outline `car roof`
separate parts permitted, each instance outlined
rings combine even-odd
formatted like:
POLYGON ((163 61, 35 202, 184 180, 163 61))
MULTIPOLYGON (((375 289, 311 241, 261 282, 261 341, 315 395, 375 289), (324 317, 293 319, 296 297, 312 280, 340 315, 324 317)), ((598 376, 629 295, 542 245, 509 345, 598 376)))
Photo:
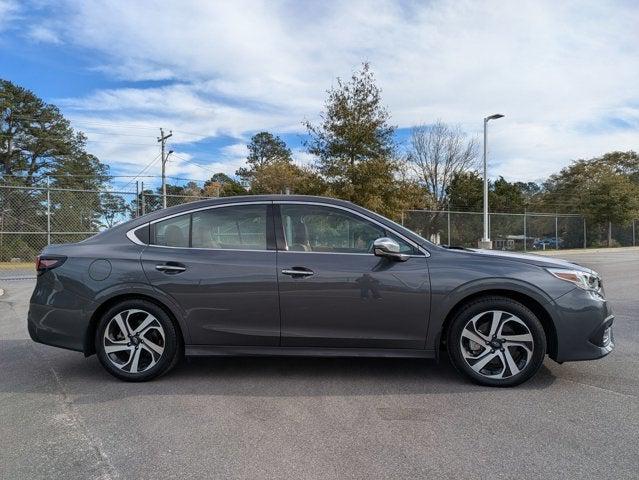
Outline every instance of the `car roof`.
POLYGON ((428 242, 415 233, 382 216, 348 201, 327 197, 319 196, 297 195, 271 194, 267 195, 248 195, 211 198, 187 203, 158 210, 117 225, 86 240, 87 243, 115 240, 122 237, 128 231, 150 222, 189 211, 205 208, 209 206, 240 203, 271 202, 283 201, 290 202, 313 202, 346 207, 378 221, 393 230, 401 230, 402 234, 418 244, 423 245, 428 242))
POLYGON ((362 210, 364 210, 351 202, 343 200, 327 197, 318 196, 300 195, 270 194, 266 195, 247 195, 209 198, 182 204, 164 209, 158 210, 138 218, 139 219, 145 219, 140 223, 143 223, 167 216, 173 215, 181 212, 215 205, 252 202, 293 201, 315 202, 327 203, 335 205, 341 205, 362 210))

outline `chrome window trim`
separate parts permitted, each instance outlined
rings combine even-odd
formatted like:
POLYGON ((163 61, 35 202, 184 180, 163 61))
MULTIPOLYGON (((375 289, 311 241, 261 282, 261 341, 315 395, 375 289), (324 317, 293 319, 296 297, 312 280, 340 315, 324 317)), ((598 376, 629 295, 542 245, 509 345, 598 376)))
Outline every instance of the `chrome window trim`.
MULTIPOLYGON (((280 253, 301 254, 309 254, 332 255, 347 255, 370 256, 377 256, 373 253, 353 252, 352 253, 348 252, 333 252, 303 251, 281 250, 276 250, 280 253)), ((410 258, 425 258, 429 255, 419 254, 405 254, 410 258)))
POLYGON ((213 248, 197 247, 187 247, 167 246, 157 245, 150 243, 147 244, 140 241, 134 234, 138 229, 155 224, 159 222, 183 215, 189 215, 196 212, 212 209, 235 206, 252 205, 271 205, 273 201, 252 201, 248 202, 244 202, 226 203, 218 205, 213 205, 187 210, 159 218, 129 230, 125 233, 128 239, 137 244, 150 247, 169 248, 177 249, 225 251, 241 251, 264 252, 273 252, 277 250, 262 250, 236 249, 213 248))
POLYGON ((169 246, 150 244, 146 247, 159 248, 173 249, 194 250, 217 251, 228 252, 226 251, 247 252, 259 252, 276 253, 278 250, 270 250, 266 249, 262 250, 250 249, 211 248, 203 247, 187 247, 169 246))
MULTIPOLYGON (((391 228, 375 220, 364 214, 350 208, 340 205, 315 201, 283 200, 272 201, 274 205, 289 204, 314 205, 339 209, 352 213, 380 227, 393 233, 402 239, 422 253, 422 255, 409 255, 409 257, 429 257, 430 253, 425 249, 408 238, 391 228)), ((305 253, 328 254, 362 255, 374 255, 374 253, 359 253, 337 252, 303 252, 286 250, 286 252, 293 253, 305 253)))
POLYGON ((143 228, 148 227, 149 227, 149 223, 146 223, 139 226, 129 230, 126 233, 127 238, 134 243, 138 245, 147 246, 147 244, 141 241, 135 234, 136 231, 143 228))
POLYGON ((391 228, 357 211, 347 207, 324 202, 292 200, 276 200, 272 201, 255 201, 226 203, 218 205, 211 205, 187 210, 163 217, 154 220, 129 230, 126 234, 127 238, 136 244, 150 247, 180 249, 215 251, 273 252, 301 253, 322 254, 347 255, 367 255, 374 256, 374 253, 323 252, 305 252, 285 250, 267 250, 231 249, 215 248, 193 247, 180 247, 156 245, 151 243, 147 244, 140 241, 135 235, 135 231, 144 227, 182 215, 190 214, 201 211, 212 209, 236 206, 251 205, 271 205, 289 204, 312 205, 339 209, 346 211, 362 218, 386 230, 390 231, 417 249, 422 255, 408 255, 412 258, 417 258, 430 257, 430 253, 425 249, 408 238, 391 228))
MULTIPOLYGON (((176 217, 182 215, 190 214, 201 211, 205 210, 228 207, 236 206, 253 205, 268 205, 274 203, 271 201, 255 201, 251 202, 244 202, 228 203, 217 205, 209 205, 209 206, 192 209, 166 216, 149 222, 149 224, 153 224, 176 217)), ((182 248, 188 248, 187 246, 182 248)))

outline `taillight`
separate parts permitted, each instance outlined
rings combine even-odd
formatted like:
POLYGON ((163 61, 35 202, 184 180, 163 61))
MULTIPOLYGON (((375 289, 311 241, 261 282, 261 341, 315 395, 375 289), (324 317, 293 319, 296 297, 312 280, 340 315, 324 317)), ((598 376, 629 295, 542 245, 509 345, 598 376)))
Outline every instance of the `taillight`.
POLYGON ((40 255, 36 257, 36 270, 38 275, 58 267, 65 262, 67 257, 63 256, 45 255, 40 255))

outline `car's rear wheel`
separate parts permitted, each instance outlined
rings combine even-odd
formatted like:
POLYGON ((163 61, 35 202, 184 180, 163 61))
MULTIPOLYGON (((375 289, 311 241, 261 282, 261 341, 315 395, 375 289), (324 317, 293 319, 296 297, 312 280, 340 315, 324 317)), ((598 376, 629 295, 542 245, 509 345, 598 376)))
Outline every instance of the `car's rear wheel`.
POLYGON ((177 362, 181 354, 181 345, 175 326, 165 311, 153 303, 145 300, 128 300, 109 309, 100 319, 95 338, 95 346, 98 358, 105 369, 117 378, 128 381, 147 381, 168 372, 177 362))
POLYGON ((503 387, 519 385, 532 377, 542 365, 546 351, 546 340, 543 327, 533 312, 521 303, 506 297, 483 297, 467 304, 460 310, 452 321, 448 332, 447 347, 452 362, 457 369, 478 384, 503 387))

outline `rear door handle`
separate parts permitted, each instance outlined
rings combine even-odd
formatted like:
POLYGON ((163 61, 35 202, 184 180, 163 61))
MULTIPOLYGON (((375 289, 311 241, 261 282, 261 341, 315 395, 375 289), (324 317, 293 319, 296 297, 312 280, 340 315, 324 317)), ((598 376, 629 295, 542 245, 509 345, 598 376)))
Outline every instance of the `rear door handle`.
POLYGON ((166 273, 178 273, 182 272, 186 270, 186 267, 182 265, 163 264, 159 264, 155 266, 156 270, 165 272, 166 273))
POLYGON ((312 270, 302 267, 294 267, 291 269, 285 269, 281 270, 281 273, 285 275, 296 276, 303 276, 301 277, 311 276, 315 274, 312 270))

